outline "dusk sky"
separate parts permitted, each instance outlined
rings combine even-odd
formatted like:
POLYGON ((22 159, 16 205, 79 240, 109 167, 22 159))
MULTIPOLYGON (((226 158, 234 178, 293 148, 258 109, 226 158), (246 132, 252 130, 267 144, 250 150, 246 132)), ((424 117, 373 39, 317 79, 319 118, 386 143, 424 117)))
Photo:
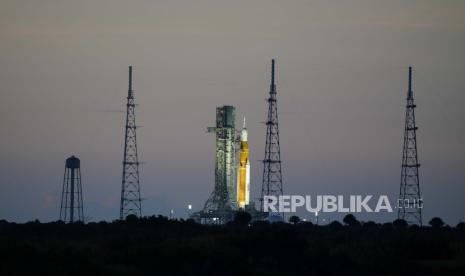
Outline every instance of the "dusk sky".
MULTIPOLYGON (((206 133, 206 127, 214 125, 216 105, 235 105, 238 128, 244 115, 247 119, 251 164, 251 198, 258 198, 261 187, 265 138, 266 99, 269 89, 271 58, 275 58, 284 189, 286 194, 316 195, 385 194, 395 203, 399 192, 408 66, 413 66, 413 86, 416 108, 421 191, 424 201, 423 222, 437 215, 453 226, 465 218, 465 1, 404 1, 274 1, 270 0, 250 1, 127 1, 121 0, 93 1, 52 1, 0 0, 0 139, 0 219, 19 222, 34 220, 49 221, 58 220, 65 159, 73 154, 81 158, 81 166, 85 217, 92 221, 111 220, 119 218, 128 65, 133 65, 137 124, 142 126, 137 133, 139 152, 143 215, 168 214, 172 208, 176 217, 186 217, 188 203, 199 211, 213 189, 215 144, 214 135, 206 133)), ((394 213, 354 214, 362 220, 391 221, 398 215, 394 213)), ((326 219, 341 219, 344 214, 321 214, 326 219)), ((310 219, 313 215, 301 211, 300 216, 310 219)))

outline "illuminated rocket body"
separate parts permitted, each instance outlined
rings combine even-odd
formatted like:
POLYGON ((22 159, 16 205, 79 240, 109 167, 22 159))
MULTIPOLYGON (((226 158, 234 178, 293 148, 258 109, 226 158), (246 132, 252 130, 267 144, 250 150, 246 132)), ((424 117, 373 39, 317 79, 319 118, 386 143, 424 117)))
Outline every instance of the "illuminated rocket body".
POLYGON ((238 166, 237 189, 237 197, 238 207, 241 209, 245 208, 245 206, 249 204, 250 186, 250 169, 249 154, 248 139, 247 135, 248 135, 245 123, 245 117, 243 127, 241 132, 239 162, 238 166))

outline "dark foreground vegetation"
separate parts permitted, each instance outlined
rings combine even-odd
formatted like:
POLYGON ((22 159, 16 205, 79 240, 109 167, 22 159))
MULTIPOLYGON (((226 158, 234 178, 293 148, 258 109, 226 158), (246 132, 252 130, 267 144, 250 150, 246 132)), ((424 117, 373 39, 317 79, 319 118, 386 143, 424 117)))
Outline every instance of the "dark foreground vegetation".
POLYGON ((461 223, 454 228, 443 226, 442 221, 433 222, 433 227, 407 227, 403 221, 385 224, 360 223, 350 216, 342 223, 334 222, 327 226, 316 226, 293 218, 291 223, 270 224, 265 222, 257 222, 247 226, 247 217, 239 217, 236 222, 221 226, 206 226, 197 224, 192 221, 174 221, 163 217, 129 218, 125 221, 80 224, 46 223, 33 222, 18 224, 0 221, 0 275, 231 275, 399 275, 465 275, 465 224, 461 223))

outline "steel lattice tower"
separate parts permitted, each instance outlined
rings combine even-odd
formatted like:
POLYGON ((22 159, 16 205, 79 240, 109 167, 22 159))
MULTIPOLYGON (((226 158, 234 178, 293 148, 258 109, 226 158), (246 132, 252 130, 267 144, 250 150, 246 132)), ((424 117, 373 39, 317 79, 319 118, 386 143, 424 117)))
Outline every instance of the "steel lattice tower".
POLYGON ((268 102, 268 115, 266 123, 267 128, 266 135, 265 157, 263 161, 264 166, 263 173, 261 202, 262 200, 261 209, 263 212, 263 200, 264 196, 274 196, 278 197, 283 195, 282 173, 281 166, 279 134, 278 122, 277 99, 277 91, 274 77, 275 69, 275 60, 272 58, 271 71, 271 81, 268 102))
POLYGON ((84 222, 82 191, 81 179, 80 164, 80 160, 73 155, 67 159, 66 158, 65 167, 64 178, 63 182, 62 195, 60 211, 60 220, 71 223, 78 221, 84 222))
POLYGON ((417 147, 416 132, 418 128, 415 122, 415 110, 416 106, 414 102, 412 87, 412 68, 409 66, 409 80, 407 100, 404 137, 403 151, 400 190, 399 201, 398 218, 406 221, 410 224, 417 224, 422 225, 422 216, 421 212, 422 206, 422 200, 420 192, 419 175, 418 167, 419 169, 420 165, 418 162, 417 147))
POLYGON ((129 86, 127 100, 127 107, 125 131, 125 138, 122 181, 121 201, 120 210, 120 219, 123 219, 127 216, 133 214, 139 217, 141 216, 141 199, 140 194, 139 171, 139 167, 136 136, 135 111, 135 105, 134 92, 132 88, 132 66, 129 66, 129 86))

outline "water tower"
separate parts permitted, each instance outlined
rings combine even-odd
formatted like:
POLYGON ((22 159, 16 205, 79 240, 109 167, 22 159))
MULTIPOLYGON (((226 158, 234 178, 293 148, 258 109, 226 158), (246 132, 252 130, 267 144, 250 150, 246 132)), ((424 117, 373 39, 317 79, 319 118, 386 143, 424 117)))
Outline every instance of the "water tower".
POLYGON ((81 179, 80 164, 80 160, 74 155, 66 159, 62 193, 60 213, 60 220, 71 223, 78 221, 84 222, 83 208, 82 191, 81 179))

